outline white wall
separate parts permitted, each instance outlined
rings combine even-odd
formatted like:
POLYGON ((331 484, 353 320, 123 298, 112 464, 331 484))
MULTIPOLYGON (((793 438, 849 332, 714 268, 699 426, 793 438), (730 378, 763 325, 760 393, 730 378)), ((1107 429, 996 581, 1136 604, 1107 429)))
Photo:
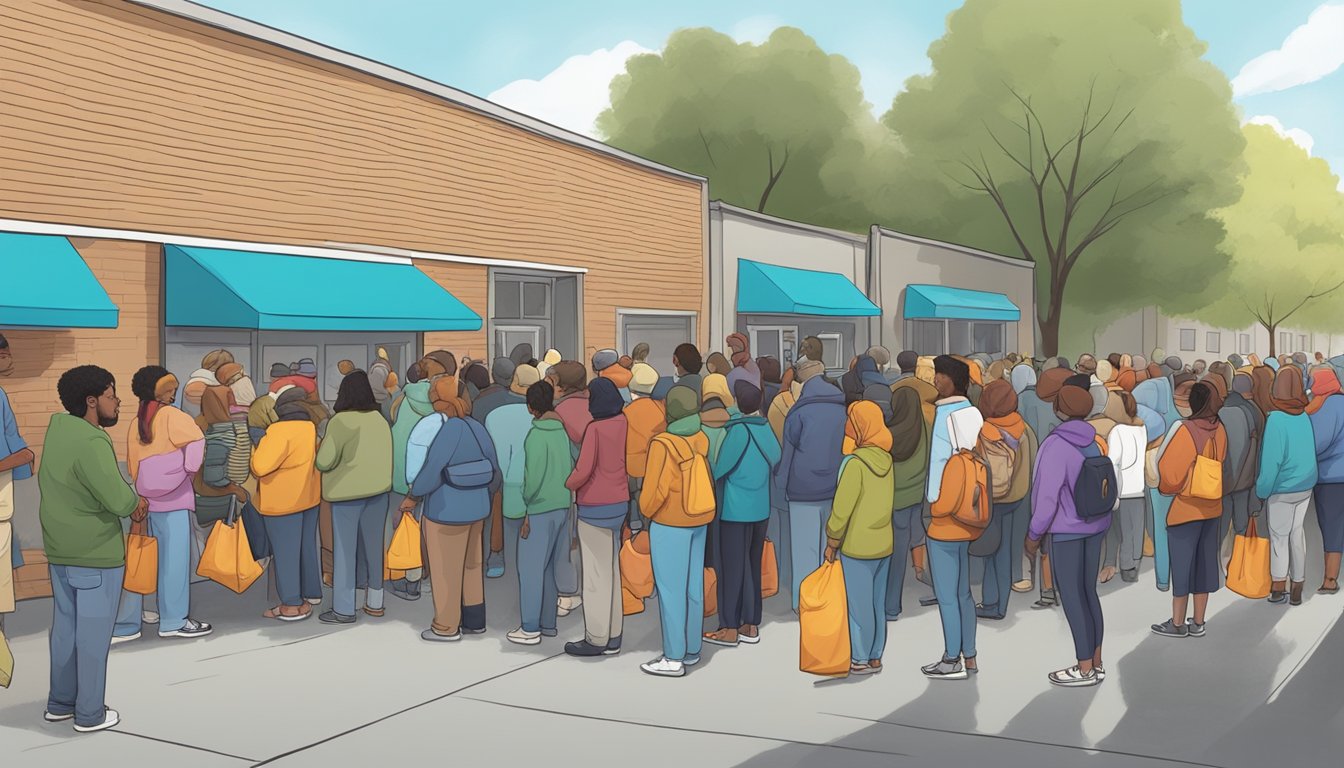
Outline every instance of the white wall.
MULTIPOLYGON (((1166 316, 1153 309, 1142 309, 1118 319, 1096 332, 1096 352, 1103 355, 1116 351, 1149 355, 1154 347, 1159 347, 1168 355, 1179 356, 1185 364, 1200 359, 1210 363, 1216 360, 1225 360, 1231 354, 1247 354, 1241 343, 1242 335, 1249 336, 1249 352, 1264 357, 1269 353, 1270 343, 1268 332, 1258 325, 1235 329, 1218 327, 1192 319, 1166 316), (1182 331, 1194 331, 1194 349, 1182 349, 1182 331), (1218 340, 1216 351, 1210 349, 1209 336, 1212 332, 1218 340)), ((1328 357, 1344 353, 1344 337, 1310 332, 1296 328, 1282 328, 1277 332, 1290 334, 1288 347, 1279 346, 1275 349, 1278 354, 1304 352, 1310 355, 1318 351, 1328 357), (1307 343, 1301 342, 1304 335, 1307 343)))

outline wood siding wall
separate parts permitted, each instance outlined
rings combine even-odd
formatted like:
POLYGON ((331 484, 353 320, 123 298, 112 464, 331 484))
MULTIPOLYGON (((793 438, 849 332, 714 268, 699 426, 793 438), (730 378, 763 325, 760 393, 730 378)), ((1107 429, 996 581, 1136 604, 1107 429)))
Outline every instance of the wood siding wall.
MULTIPOLYGON (((268 242, 305 244, 352 243, 587 267, 584 342, 590 349, 615 344, 615 306, 689 310, 705 313, 702 185, 523 130, 400 85, 212 27, 128 3, 77 0, 0 0, 0 91, 5 95, 0 125, 0 217, 268 242)), ((452 284, 455 294, 483 312, 484 269, 472 286, 452 284)))
POLYGON ((63 372, 78 365, 99 365, 114 374, 122 403, 119 424, 109 430, 118 459, 125 460, 127 431, 135 418, 137 402, 130 388, 132 375, 143 365, 159 362, 161 321, 159 304, 161 248, 156 244, 71 238, 73 244, 120 310, 118 329, 38 330, 5 329, 16 362, 13 375, 0 381, 13 406, 21 434, 39 456, 51 414, 63 412, 57 393, 57 382, 63 372))
MULTIPOLYGON (((465 304, 482 318, 482 327, 477 332, 425 332, 423 341, 425 352, 441 349, 452 351, 460 360, 464 355, 483 360, 487 354, 487 342, 488 267, 423 260, 416 259, 415 265, 465 304)), ((404 372, 398 372, 399 376, 404 376, 404 372)))

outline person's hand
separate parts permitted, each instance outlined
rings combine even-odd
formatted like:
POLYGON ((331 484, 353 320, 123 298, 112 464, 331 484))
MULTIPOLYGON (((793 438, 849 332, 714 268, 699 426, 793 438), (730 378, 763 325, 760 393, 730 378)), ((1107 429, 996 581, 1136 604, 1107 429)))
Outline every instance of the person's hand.
POLYGON ((240 504, 246 504, 250 500, 250 496, 244 488, 238 487, 233 492, 233 494, 240 504))
POLYGON ((146 498, 140 497, 135 508, 132 513, 131 518, 133 522, 141 522, 147 517, 149 501, 146 498))
POLYGON ((824 560, 828 563, 832 563, 836 560, 837 554, 837 549, 833 546, 828 545, 824 552, 824 560))
POLYGON ((403 514, 413 514, 414 511, 418 503, 418 501, 410 497, 406 497, 399 506, 399 511, 403 514))
POLYGON ((1024 551, 1028 558, 1034 560, 1040 548, 1040 540, 1034 540, 1029 537, 1025 540, 1024 551))
POLYGON ((520 538, 527 539, 529 535, 530 531, 530 522, 526 516, 520 530, 520 538))

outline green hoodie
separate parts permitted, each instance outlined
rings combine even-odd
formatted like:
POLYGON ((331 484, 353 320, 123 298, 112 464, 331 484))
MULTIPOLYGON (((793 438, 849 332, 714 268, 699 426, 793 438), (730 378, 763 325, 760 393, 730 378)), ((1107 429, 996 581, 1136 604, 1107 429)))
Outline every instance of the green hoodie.
POLYGON ((826 529, 827 538, 831 543, 840 542, 840 553, 855 559, 871 560, 889 557, 893 551, 892 515, 894 482, 893 459, 888 451, 872 446, 858 449, 842 463, 839 482, 826 529))
POLYGON ((534 420, 524 442, 524 466, 522 496, 528 515, 539 514, 569 508, 572 501, 572 494, 565 484, 574 467, 569 438, 562 421, 553 412, 534 420))
POLYGON ((393 464, 392 487, 395 492, 404 496, 409 492, 406 476, 406 453, 411 432, 421 419, 434 412, 430 397, 430 384, 427 380, 406 385, 402 391, 402 398, 392 430, 392 458, 393 464))
POLYGON ((322 491, 324 500, 338 502, 369 498, 389 491, 392 471, 392 442, 386 418, 378 411, 349 411, 336 414, 328 423, 327 430, 316 456, 316 467, 322 474, 322 491))
POLYGON ((67 414, 52 415, 46 434, 42 459, 38 475, 40 498, 39 514, 48 561, 55 565, 101 568, 115 568, 125 565, 125 549, 121 520, 135 511, 139 498, 120 473, 111 441, 106 432, 77 417, 67 414))

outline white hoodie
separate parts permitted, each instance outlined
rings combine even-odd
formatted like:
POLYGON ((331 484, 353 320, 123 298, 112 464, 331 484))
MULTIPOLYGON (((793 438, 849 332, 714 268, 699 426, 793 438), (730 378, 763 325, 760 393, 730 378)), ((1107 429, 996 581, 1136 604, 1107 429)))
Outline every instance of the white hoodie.
POLYGON ((1115 468, 1120 491, 1120 498, 1142 498, 1146 487, 1144 476, 1144 463, 1146 451, 1146 429, 1141 425, 1135 426, 1119 424, 1113 427, 1106 438, 1108 454, 1115 468))
POLYGON ((953 454, 962 449, 972 450, 976 447, 984 420, 979 410, 970 404, 967 398, 959 396, 938 400, 930 448, 930 463, 926 499, 931 502, 936 501, 941 488, 942 475, 946 464, 953 454))

